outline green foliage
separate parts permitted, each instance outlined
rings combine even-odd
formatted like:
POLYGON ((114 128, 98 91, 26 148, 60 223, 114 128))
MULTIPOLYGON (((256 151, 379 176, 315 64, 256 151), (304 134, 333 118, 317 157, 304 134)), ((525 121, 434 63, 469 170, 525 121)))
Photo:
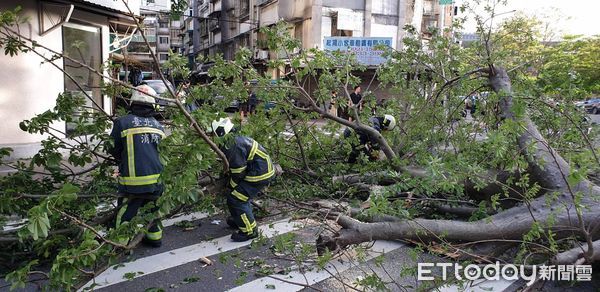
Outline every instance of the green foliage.
MULTIPOLYGON (((503 23, 490 34, 491 48, 482 41, 464 49, 437 31, 425 42, 414 34, 405 38, 402 50, 384 49, 390 61, 376 69, 377 88, 365 89, 365 108, 358 118, 364 122, 372 115, 393 114, 398 121, 398 128, 382 134, 398 157, 395 161, 369 161, 365 158, 353 165, 345 163, 356 137, 345 139, 341 134, 345 127, 333 121, 320 121, 312 106, 331 101, 331 91, 337 91, 336 105, 343 107, 348 105, 347 89, 362 82, 369 69, 359 64, 354 56, 338 52, 327 52, 312 48, 300 50, 300 41, 289 34, 290 26, 284 23, 261 29, 265 46, 272 52, 287 57, 269 61, 265 70, 252 65, 252 51, 242 47, 230 61, 218 55, 205 59, 215 64, 208 70, 209 82, 176 89, 180 99, 188 104, 198 100, 204 104, 191 114, 202 129, 207 127, 213 119, 226 116, 223 110, 235 101, 244 102, 252 91, 261 101, 256 113, 243 120, 236 115, 234 121, 239 133, 256 139, 286 172, 269 187, 269 195, 282 200, 309 201, 318 198, 351 201, 361 193, 356 188, 330 182, 332 176, 354 173, 365 174, 379 172, 390 174, 397 183, 370 197, 370 206, 359 218, 367 219, 382 215, 392 215, 408 221, 416 217, 446 218, 444 214, 431 214, 426 203, 408 203, 397 195, 408 191, 418 200, 466 201, 479 208, 469 220, 487 219, 489 209, 500 209, 511 188, 517 186, 525 190, 519 198, 525 204, 541 194, 542 189, 527 176, 528 159, 515 142, 524 131, 522 122, 502 119, 497 109, 504 94, 488 94, 470 120, 461 117, 466 95, 488 91, 486 80, 466 73, 478 67, 486 67, 490 62, 510 68, 515 93, 513 110, 517 118, 530 115, 551 145, 577 167, 568 176, 569 183, 574 184, 600 170, 588 141, 595 138, 595 131, 588 137, 581 134, 582 114, 571 102, 598 91, 599 38, 567 38, 558 45, 548 46, 541 41, 540 24, 537 20, 518 15, 503 23), (490 169, 516 174, 500 192, 487 200, 475 201, 465 195, 462 182, 469 180, 480 189, 496 178, 484 175, 490 169), (398 165, 422 167, 428 173, 424 179, 396 172, 398 165), (275 80, 270 77, 285 67, 292 73, 275 80), (311 84, 309 92, 303 84, 311 84)), ((106 152, 112 145, 108 134, 112 118, 99 111, 86 108, 85 96, 63 93, 58 96, 55 107, 19 124, 20 128, 28 133, 46 135, 40 151, 29 160, 9 164, 19 171, 0 179, 0 227, 4 224, 3 217, 18 215, 28 220, 18 232, 19 241, 5 246, 7 250, 31 252, 15 261, 20 268, 1 266, 11 271, 6 278, 15 289, 23 287, 28 275, 42 264, 50 267, 50 288, 61 290, 72 288, 83 270, 91 270, 116 258, 121 252, 109 242, 126 244, 156 216, 164 216, 183 206, 196 210, 212 210, 224 200, 206 193, 198 183, 199 176, 219 177, 223 169, 216 155, 190 126, 190 122, 180 110, 169 109, 168 137, 160 142, 160 158, 165 168, 160 180, 167 189, 157 202, 158 213, 141 215, 115 229, 97 221, 113 209, 112 205, 115 193, 114 162, 106 152), (57 122, 73 125, 74 129, 67 133, 55 128, 57 122), (61 232, 82 227, 81 222, 88 224, 82 232, 61 232), (75 173, 74 168, 85 168, 81 173, 75 173), (106 236, 99 236, 93 231, 102 231, 106 236), (80 222, 75 222, 67 215, 75 216, 80 222)), ((298 264, 313 259, 322 270, 334 256, 329 250, 316 259, 313 245, 299 243, 293 232, 273 238, 272 251, 293 258, 298 264)), ((542 242, 555 252, 560 247, 549 230, 553 225, 550 219, 545 225, 535 224, 522 240, 527 243, 542 242)), ((184 57, 172 53, 163 68, 175 79, 186 81, 191 72, 184 57)), ((28 52, 23 41, 15 37, 0 37, 0 45, 9 56, 28 52)), ((373 290, 386 290, 386 283, 376 275, 367 275, 354 283, 373 290)), ((113 96, 128 95, 130 90, 118 84, 102 83, 102 93, 113 96)), ((18 9, 0 13, 0 25, 9 26, 20 21, 18 9)), ((173 17, 186 10, 187 2, 173 0, 173 17)), ((233 262, 241 268, 241 260, 235 256, 221 254, 219 260, 224 264, 233 262)), ((574 196, 578 213, 586 212, 579 193, 574 196)), ((356 248, 358 260, 366 258, 365 248, 356 248)), ((265 245, 267 240, 262 237, 251 245, 256 248, 265 245)), ((11 149, 0 148, 0 159, 9 156, 11 149)), ((549 194, 548 205, 555 203, 557 195, 549 194)), ((244 282, 248 272, 242 271, 237 282, 244 282)), ((415 257, 424 251, 419 247, 410 254, 415 257)), ((402 273, 414 275, 414 269, 406 268, 402 273)), ((198 280, 190 276, 182 281, 188 283, 198 280)), ((138 273, 129 273, 125 277, 132 280, 138 273)), ((529 252, 524 244, 520 256, 529 252)), ((116 69, 110 63, 105 68, 116 69)), ((375 263, 381 265, 382 256, 375 263)), ((477 22, 485 23, 483 16, 477 22)))

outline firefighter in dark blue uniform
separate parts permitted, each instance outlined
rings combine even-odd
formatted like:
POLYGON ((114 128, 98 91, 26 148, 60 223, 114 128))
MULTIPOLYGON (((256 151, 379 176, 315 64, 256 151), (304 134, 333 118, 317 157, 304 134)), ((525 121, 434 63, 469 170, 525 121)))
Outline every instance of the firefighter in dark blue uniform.
MULTIPOLYGON (((117 226, 124 222, 128 222, 137 214, 139 209, 151 202, 155 202, 163 191, 163 186, 158 181, 163 168, 159 158, 158 145, 165 134, 162 125, 153 117, 156 113, 154 106, 155 98, 134 90, 131 99, 132 103, 130 109, 130 113, 115 120, 111 134, 115 146, 109 151, 119 162, 118 190, 123 196, 119 198, 118 203, 120 207, 115 224, 117 226)), ((162 232, 158 222, 153 222, 147 231, 143 242, 155 247, 161 246, 162 232)), ((147 85, 140 85, 136 89, 152 95, 156 95, 155 91, 147 85)), ((154 206, 150 212, 154 212, 158 209, 154 206)))
MULTIPOLYGON (((371 160, 376 160, 379 153, 379 146, 376 141, 370 138, 368 134, 361 131, 357 131, 359 143, 358 145, 352 145, 352 150, 348 158, 348 163, 355 163, 362 152, 366 156, 371 160)), ((396 126, 396 121, 394 117, 390 115, 385 115, 382 117, 371 117, 369 120, 370 126, 381 133, 383 129, 384 130, 391 130, 396 126)), ((352 136, 352 132, 350 128, 346 128, 344 132, 344 137, 348 138, 352 136)))
POLYGON ((258 236, 258 231, 256 222, 252 211, 252 207, 250 201, 257 196, 259 192, 269 184, 270 179, 274 176, 275 172, 271 159, 262 146, 252 139, 248 137, 237 135, 226 135, 233 130, 234 126, 229 118, 223 118, 218 121, 213 121, 211 129, 214 134, 223 138, 220 144, 220 148, 224 153, 229 163, 230 169, 230 179, 229 183, 232 190, 227 196, 227 203, 231 216, 227 221, 230 226, 240 230, 231 236, 233 241, 241 242, 249 240, 258 236))

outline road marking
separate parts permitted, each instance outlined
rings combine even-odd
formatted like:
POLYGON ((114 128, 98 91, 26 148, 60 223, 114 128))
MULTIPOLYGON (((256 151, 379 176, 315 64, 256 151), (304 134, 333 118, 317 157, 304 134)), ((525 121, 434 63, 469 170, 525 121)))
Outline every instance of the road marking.
POLYGON ((182 215, 163 220, 162 223, 163 227, 166 227, 174 225, 178 223, 186 220, 188 221, 192 221, 201 219, 205 218, 209 216, 209 214, 205 212, 192 212, 194 213, 186 214, 182 215))
POLYGON ((463 285, 450 285, 441 287, 436 290, 442 292, 469 291, 473 292, 494 291, 503 291, 513 284, 517 280, 506 280, 502 279, 498 280, 487 280, 483 279, 481 280, 469 281, 463 285))
MULTIPOLYGON (((195 261, 202 257, 206 257, 225 252, 249 245, 253 241, 239 242, 232 242, 229 235, 209 241, 205 241, 192 245, 169 251, 159 254, 137 259, 132 262, 125 263, 120 267, 115 269, 116 265, 109 268, 94 279, 97 284, 93 289, 100 289, 129 280, 123 277, 128 273, 138 275, 139 277, 144 276, 195 261)), ((298 223, 289 222, 290 217, 270 224, 258 227, 264 236, 268 238, 299 229, 300 227, 298 223)), ((91 286, 95 281, 91 280, 78 291, 84 291, 84 289, 91 286)))
MULTIPOLYGON (((332 277, 331 273, 335 274, 340 273, 360 264, 351 260, 343 260, 335 259, 325 266, 325 269, 317 271, 316 268, 303 274, 296 270, 286 275, 274 274, 266 277, 260 278, 229 290, 231 292, 262 291, 269 289, 268 291, 299 291, 305 288, 305 285, 313 285, 332 277), (302 283, 302 285, 293 284, 288 282, 302 283), (281 281, 280 279, 287 281, 287 282, 281 281)), ((395 241, 376 241, 371 248, 366 251, 365 262, 378 256, 383 252, 388 253, 405 245, 395 241)))

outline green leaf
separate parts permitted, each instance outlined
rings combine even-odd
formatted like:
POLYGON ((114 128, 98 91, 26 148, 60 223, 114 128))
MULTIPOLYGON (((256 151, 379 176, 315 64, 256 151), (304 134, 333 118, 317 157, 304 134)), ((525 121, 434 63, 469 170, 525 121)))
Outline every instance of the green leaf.
POLYGON ((47 212, 43 212, 41 206, 37 206, 30 209, 29 214, 29 220, 27 228, 31 235, 34 240, 38 240, 40 238, 45 238, 48 236, 48 232, 50 228, 50 224, 47 212))

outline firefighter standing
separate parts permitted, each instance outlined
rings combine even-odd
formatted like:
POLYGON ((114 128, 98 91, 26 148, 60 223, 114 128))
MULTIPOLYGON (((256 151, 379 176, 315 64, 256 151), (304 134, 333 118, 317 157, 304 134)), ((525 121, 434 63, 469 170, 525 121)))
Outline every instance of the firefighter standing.
POLYGON ((239 135, 227 135, 234 130, 234 126, 229 118, 223 118, 218 121, 212 121, 211 130, 216 136, 224 138, 220 141, 220 148, 224 153, 229 163, 230 169, 230 185, 232 190, 227 196, 227 203, 231 216, 227 220, 228 225, 234 228, 239 228, 238 232, 232 234, 231 239, 237 242, 245 241, 258 237, 258 232, 257 225, 252 211, 252 207, 250 201, 257 196, 260 191, 269 184, 270 179, 274 176, 275 172, 271 159, 266 153, 263 147, 251 138, 239 135))
MULTIPOLYGON (((377 159, 379 151, 379 147, 378 143, 367 134, 359 130, 357 132, 359 143, 358 145, 352 145, 352 150, 349 155, 348 162, 351 163, 355 163, 361 153, 368 157, 372 161, 377 159)), ((391 130, 396 126, 396 121, 394 117, 390 115, 385 115, 382 117, 371 117, 369 121, 372 127, 380 133, 384 130, 391 130)), ((347 127, 344 132, 344 137, 348 138, 352 135, 352 131, 347 127)))
MULTIPOLYGON (((141 85, 136 88, 140 91, 134 91, 131 98, 130 113, 114 121, 111 137, 114 141, 114 147, 109 151, 119 162, 118 190, 124 196, 119 198, 118 203, 121 207, 118 212, 115 225, 119 227, 121 223, 130 221, 138 212, 138 210, 150 202, 154 202, 163 193, 163 186, 158 181, 163 168, 159 158, 158 145, 165 136, 163 128, 155 118, 155 99, 147 94, 156 95, 155 91, 147 85, 141 85)), ((162 231, 158 223, 154 222, 147 231, 143 242, 155 247, 161 247, 162 231)), ((158 208, 154 206, 151 212, 155 212, 158 208)))

